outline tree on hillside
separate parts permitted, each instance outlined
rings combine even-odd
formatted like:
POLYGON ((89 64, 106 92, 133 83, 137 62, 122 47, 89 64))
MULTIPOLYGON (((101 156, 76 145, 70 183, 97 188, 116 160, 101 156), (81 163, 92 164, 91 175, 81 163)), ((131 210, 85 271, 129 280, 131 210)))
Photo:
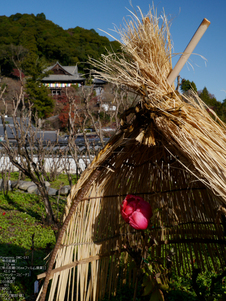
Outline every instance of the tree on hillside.
POLYGON ((19 69, 17 70, 22 70, 22 64, 28 53, 28 49, 27 49, 20 45, 16 46, 16 45, 11 44, 9 45, 0 45, 0 58, 1 74, 10 77, 12 73, 14 68, 19 69))
POLYGON ((199 97, 206 103, 210 102, 210 99, 209 92, 205 86, 202 91, 199 93, 199 97))
POLYGON ((24 69, 29 76, 26 81, 26 99, 30 101, 33 105, 32 110, 37 113, 39 118, 48 117, 52 113, 54 106, 54 100, 50 95, 50 90, 41 83, 41 79, 49 73, 43 72, 43 71, 46 66, 44 59, 34 58, 36 57, 31 55, 26 58, 23 64, 24 69))
POLYGON ((42 12, 43 13, 39 13, 35 16, 38 18, 43 19, 41 20, 46 20, 46 17, 44 13, 42 12))
POLYGON ((36 15, 22 14, 16 14, 9 17, 4 16, 0 16, 0 47, 7 45, 13 44, 17 46, 21 45, 25 48, 29 50, 29 53, 37 56, 40 58, 44 57, 49 62, 58 61, 64 65, 72 65, 80 61, 80 68, 82 69, 87 66, 84 62, 88 61, 88 57, 99 58, 102 54, 107 52, 106 49, 112 49, 117 52, 119 49, 119 43, 116 41, 111 42, 107 37, 101 36, 93 29, 89 30, 77 26, 77 27, 66 30, 46 19, 45 14, 41 13, 36 15))
POLYGON ((226 100, 225 98, 222 102, 221 111, 221 116, 222 120, 226 123, 226 100))
POLYGON ((226 107, 224 102, 222 103, 216 99, 214 95, 209 93, 208 89, 205 86, 202 91, 199 92, 199 96, 221 119, 222 121, 226 122, 226 107))
POLYGON ((13 78, 17 77, 21 81, 21 83, 25 73, 26 77, 26 99, 33 103, 32 110, 37 112, 39 117, 45 117, 52 113, 54 107, 54 103, 53 98, 49 96, 50 92, 48 88, 41 84, 41 79, 47 75, 48 73, 42 71, 47 67, 47 65, 44 59, 40 59, 38 56, 33 53, 30 53, 27 49, 20 45, 19 46, 11 45, 0 47, 0 62, 2 70, 2 74, 6 75, 13 78))
POLYGON ((49 117, 50 116, 52 112, 54 107, 54 103, 53 99, 49 96, 49 90, 44 85, 40 85, 40 83, 38 82, 33 81, 32 79, 28 79, 26 85, 26 91, 27 95, 26 96, 26 100, 29 100, 32 104, 33 102, 32 111, 35 113, 37 113, 39 118, 49 117))
POLYGON ((224 102, 222 103, 218 101, 217 100, 213 94, 209 93, 208 89, 205 86, 202 91, 197 91, 197 88, 194 82, 192 81, 191 83, 189 80, 183 79, 181 85, 181 91, 184 93, 189 93, 190 88, 191 89, 194 91, 198 92, 199 97, 204 101, 206 105, 214 111, 222 121, 226 122, 226 102, 222 101, 224 102))
POLYGON ((185 92, 190 90, 191 89, 197 92, 197 88, 195 83, 193 81, 191 82, 188 80, 182 79, 181 88, 182 92, 185 92))
POLYGON ((220 108, 221 104, 219 101, 217 101, 214 95, 210 94, 206 87, 204 87, 202 91, 199 93, 199 97, 209 106, 212 107, 213 110, 217 112, 218 109, 220 108))

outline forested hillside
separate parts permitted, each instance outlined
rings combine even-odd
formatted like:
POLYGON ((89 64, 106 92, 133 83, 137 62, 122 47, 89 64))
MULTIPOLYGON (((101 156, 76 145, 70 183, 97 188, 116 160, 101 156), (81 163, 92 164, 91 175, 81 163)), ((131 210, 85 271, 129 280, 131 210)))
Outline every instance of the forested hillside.
POLYGON ((44 59, 49 63, 54 63, 57 61, 64 65, 74 65, 79 62, 80 64, 78 65, 81 70, 88 66, 83 62, 86 62, 89 56, 95 58, 99 58, 102 53, 106 53, 106 48, 115 50, 116 52, 119 48, 119 43, 115 41, 111 42, 107 37, 101 36, 93 29, 89 30, 77 26, 77 27, 66 30, 46 19, 44 13, 38 14, 36 16, 32 14, 22 14, 18 13, 9 17, 4 16, 0 16, 0 59, 1 71, 3 75, 8 75, 12 70, 12 45, 16 46, 16 59, 20 59, 20 57, 29 57, 29 61, 38 57, 44 59), (19 48, 18 46, 23 46, 19 48))

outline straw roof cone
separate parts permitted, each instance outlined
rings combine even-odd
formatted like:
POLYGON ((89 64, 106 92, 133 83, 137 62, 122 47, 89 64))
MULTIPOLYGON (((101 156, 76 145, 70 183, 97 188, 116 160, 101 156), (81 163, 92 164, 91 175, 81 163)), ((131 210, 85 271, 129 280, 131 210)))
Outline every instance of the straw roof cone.
POLYGON ((161 256, 166 264, 166 256, 174 248, 174 270, 181 275, 191 271, 195 263, 201 270, 206 268, 218 270, 225 265, 226 255, 226 243, 223 224, 221 219, 226 207, 226 126, 201 100, 195 92, 188 96, 180 95, 169 83, 167 79, 172 69, 171 56, 171 45, 168 22, 165 16, 159 17, 151 9, 146 17, 139 11, 140 17, 131 11, 131 18, 119 32, 122 41, 120 54, 113 53, 103 56, 101 61, 91 61, 100 71, 98 76, 118 85, 122 85, 140 95, 141 99, 137 105, 124 112, 120 127, 114 136, 83 173, 77 184, 73 187, 67 201, 64 224, 50 259, 48 271, 38 277, 46 279, 37 300, 45 300, 49 280, 52 278, 48 300, 99 300, 107 294, 115 293, 119 284, 134 284, 135 273, 127 267, 131 259, 122 247, 128 239, 131 246, 140 246, 142 253, 145 248, 141 231, 137 231, 128 225, 122 226, 123 222, 120 212, 120 205, 127 194, 135 194, 151 204, 152 209, 157 212, 152 220, 150 235, 158 242, 151 250, 153 256, 161 256))

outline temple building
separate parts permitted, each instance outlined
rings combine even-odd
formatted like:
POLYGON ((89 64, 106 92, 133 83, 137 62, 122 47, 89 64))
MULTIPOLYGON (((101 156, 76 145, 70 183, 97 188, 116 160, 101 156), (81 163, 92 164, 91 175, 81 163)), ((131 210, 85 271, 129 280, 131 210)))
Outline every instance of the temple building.
POLYGON ((46 86, 51 90, 52 96, 61 95, 62 91, 62 88, 69 87, 72 85, 84 85, 85 83, 85 78, 82 77, 80 73, 78 73, 78 69, 77 66, 63 66, 58 63, 60 62, 58 62, 54 65, 49 67, 44 71, 52 71, 52 73, 42 79, 43 84, 46 86))

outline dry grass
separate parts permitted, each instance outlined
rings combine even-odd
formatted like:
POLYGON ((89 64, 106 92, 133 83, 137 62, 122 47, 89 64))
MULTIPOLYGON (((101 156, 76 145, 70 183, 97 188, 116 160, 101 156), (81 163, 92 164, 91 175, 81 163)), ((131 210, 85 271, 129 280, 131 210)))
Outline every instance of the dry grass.
MULTIPOLYGON (((140 10, 141 20, 133 13, 131 21, 126 23, 126 28, 121 30, 123 55, 111 54, 104 56, 101 62, 94 61, 95 66, 101 68, 100 76, 111 82, 126 86, 142 96, 142 102, 129 111, 133 116, 129 122, 125 116, 118 132, 93 161, 73 188, 67 202, 64 230, 60 235, 60 247, 56 249, 55 268, 51 273, 53 265, 49 265, 49 275, 53 278, 49 300, 62 300, 66 295, 68 300, 73 300, 72 294, 76 300, 96 300, 108 293, 115 293, 118 285, 126 283, 133 285, 135 280, 135 272, 127 270, 128 257, 123 248, 128 238, 131 246, 139 246, 144 253, 145 245, 141 234, 127 225, 123 227, 120 212, 120 204, 128 193, 138 194, 158 210, 149 233, 157 239, 158 245, 152 248, 153 255, 162 256, 164 261, 171 247, 175 248, 174 266, 178 274, 191 272, 195 260, 198 267, 218 270, 226 261, 224 230, 221 224, 219 206, 225 207, 226 201, 226 146, 225 125, 215 116, 211 117, 205 105, 195 93, 186 99, 174 91, 167 81, 171 68, 171 48, 168 25, 165 16, 161 19, 151 12, 145 17, 140 10), (68 220, 70 213, 73 217, 68 220)), ((46 284, 50 280, 46 276, 46 284)))
MULTIPOLYGON (((146 17, 139 9, 141 19, 136 14, 132 14, 131 21, 126 22, 126 28, 117 31, 121 35, 123 55, 110 54, 103 57, 101 63, 93 60, 94 66, 103 70, 98 75, 109 81, 119 85, 124 85, 142 95, 143 99, 142 105, 146 110, 150 112, 151 118, 160 131, 169 139, 189 158, 194 166, 194 170, 195 175, 211 188, 226 201, 224 184, 226 179, 225 168, 225 126, 215 114, 215 113, 208 109, 196 93, 185 99, 176 93, 168 83, 167 79, 171 70, 171 46, 169 28, 166 16, 158 17, 153 8, 146 17), (215 118, 213 119, 208 112, 210 112, 215 118)), ((143 128, 137 140, 141 142, 145 140, 145 136, 150 136, 150 129, 146 129, 146 132, 143 128)))
POLYGON ((117 31, 121 38, 121 47, 122 53, 118 54, 114 53, 110 53, 102 56, 102 60, 98 61, 91 59, 91 63, 97 68, 103 70, 98 74, 107 80, 116 84, 117 85, 124 85, 143 95, 147 95, 153 101, 160 101, 165 94, 173 91, 167 80, 168 75, 172 69, 171 58, 171 43, 168 23, 165 15, 158 17, 156 12, 151 10, 147 16, 144 16, 139 9, 140 17, 136 14, 131 12, 132 16, 130 21, 125 21, 125 28, 118 29, 117 31))

